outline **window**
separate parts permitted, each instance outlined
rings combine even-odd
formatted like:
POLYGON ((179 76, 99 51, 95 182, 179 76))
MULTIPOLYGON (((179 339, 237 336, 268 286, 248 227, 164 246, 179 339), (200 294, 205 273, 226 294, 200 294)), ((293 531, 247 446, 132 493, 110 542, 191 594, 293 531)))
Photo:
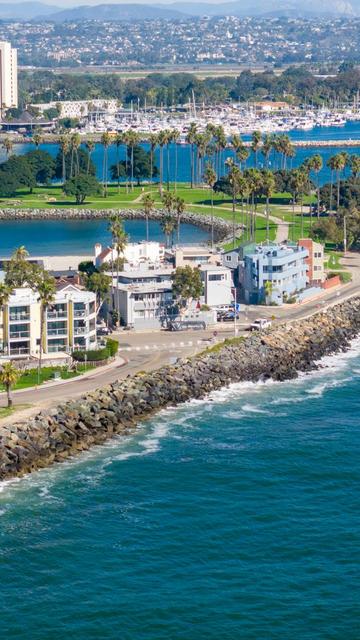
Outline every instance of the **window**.
POLYGON ((232 256, 231 255, 227 255, 226 257, 226 261, 231 262, 232 258, 232 256))
POLYGON ((225 278, 224 274, 210 274, 208 280, 211 281, 221 281, 225 279, 225 278))

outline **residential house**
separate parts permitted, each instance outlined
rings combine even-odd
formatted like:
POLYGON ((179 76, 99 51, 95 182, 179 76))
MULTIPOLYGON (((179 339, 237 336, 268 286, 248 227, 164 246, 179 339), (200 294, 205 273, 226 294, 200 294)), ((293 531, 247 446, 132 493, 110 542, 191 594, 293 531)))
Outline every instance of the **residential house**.
POLYGON ((307 249, 309 255, 306 259, 308 281, 310 285, 317 286, 322 285, 326 278, 324 266, 324 246, 316 242, 309 238, 305 238, 298 241, 298 245, 307 249))

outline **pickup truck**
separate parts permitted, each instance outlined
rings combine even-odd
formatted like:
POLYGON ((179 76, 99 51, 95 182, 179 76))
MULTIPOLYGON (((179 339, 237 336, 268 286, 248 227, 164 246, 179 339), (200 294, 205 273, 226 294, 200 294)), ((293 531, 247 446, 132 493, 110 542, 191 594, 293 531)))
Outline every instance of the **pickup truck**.
POLYGON ((270 321, 266 319, 256 319, 250 326, 250 331, 257 330, 263 330, 267 329, 271 327, 271 321, 270 321))

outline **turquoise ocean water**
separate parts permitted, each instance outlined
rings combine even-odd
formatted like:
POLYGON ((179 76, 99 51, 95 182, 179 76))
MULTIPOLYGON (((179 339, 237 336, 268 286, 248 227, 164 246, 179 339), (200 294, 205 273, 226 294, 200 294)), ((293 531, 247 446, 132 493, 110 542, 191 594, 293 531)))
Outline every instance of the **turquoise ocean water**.
POLYGON ((210 398, 167 410, 141 426, 133 436, 112 441, 69 462, 1 486, 0 501, 0 637, 9 640, 239 640, 359 640, 360 589, 360 420, 360 339, 350 352, 324 360, 322 370, 287 383, 241 384, 213 394, 210 398))

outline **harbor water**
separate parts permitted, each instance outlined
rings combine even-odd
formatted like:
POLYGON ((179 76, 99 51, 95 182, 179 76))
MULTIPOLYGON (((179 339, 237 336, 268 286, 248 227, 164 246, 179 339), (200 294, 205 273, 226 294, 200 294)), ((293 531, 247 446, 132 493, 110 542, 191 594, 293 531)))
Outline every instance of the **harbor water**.
POLYGON ((66 637, 81 640, 231 640, 242 638, 249 640, 358 640, 359 634, 360 574, 360 524, 359 515, 360 451, 359 406, 360 376, 360 340, 348 353, 325 359, 321 370, 288 383, 239 384, 213 394, 210 398, 167 410, 140 426, 134 435, 114 440, 69 462, 0 486, 0 599, 1 605, 0 636, 7 640, 59 640, 66 637))

